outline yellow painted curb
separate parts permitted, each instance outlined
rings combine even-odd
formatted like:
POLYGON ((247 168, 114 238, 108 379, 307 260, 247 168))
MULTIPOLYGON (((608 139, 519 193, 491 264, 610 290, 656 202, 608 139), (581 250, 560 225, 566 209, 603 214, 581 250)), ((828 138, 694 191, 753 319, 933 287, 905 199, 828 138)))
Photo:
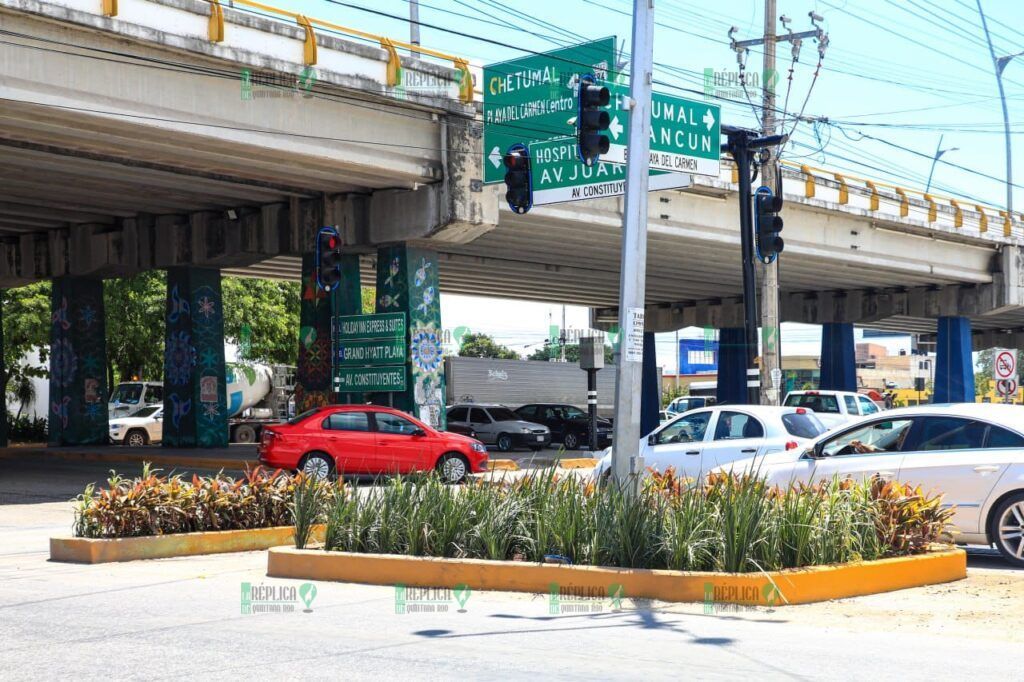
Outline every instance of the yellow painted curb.
POLYGON ((488 461, 488 470, 493 471, 498 470, 515 471, 519 470, 519 466, 514 460, 506 459, 493 459, 488 461))
POLYGON ((593 468, 597 466, 598 460, 593 458, 570 458, 558 460, 556 463, 559 468, 568 469, 576 469, 593 468))
POLYGON ((0 453, 0 459, 29 459, 33 458, 56 459, 75 462, 96 462, 140 464, 147 462, 156 466, 196 469, 229 470, 244 470, 248 467, 260 464, 255 460, 245 460, 222 458, 210 458, 148 453, 144 454, 120 453, 116 452, 66 451, 45 448, 29 449, 11 448, 0 453))
MULTIPOLYGON (((293 543, 293 526, 267 528, 189 533, 112 539, 101 539, 66 537, 55 537, 50 539, 50 561, 94 564, 147 559, 262 550, 288 543, 293 543)), ((324 526, 319 524, 313 528, 310 541, 323 542, 324 526)))
POLYGON ((339 581, 381 585, 398 584, 419 587, 452 587, 465 584, 474 590, 486 590, 549 593, 553 584, 562 589, 582 590, 588 593, 607 595, 610 588, 621 589, 622 596, 676 602, 712 602, 767 606, 810 603, 954 581, 966 577, 966 553, 959 549, 946 549, 914 556, 756 574, 737 574, 574 566, 497 561, 297 550, 293 547, 273 547, 268 553, 268 577, 339 581))

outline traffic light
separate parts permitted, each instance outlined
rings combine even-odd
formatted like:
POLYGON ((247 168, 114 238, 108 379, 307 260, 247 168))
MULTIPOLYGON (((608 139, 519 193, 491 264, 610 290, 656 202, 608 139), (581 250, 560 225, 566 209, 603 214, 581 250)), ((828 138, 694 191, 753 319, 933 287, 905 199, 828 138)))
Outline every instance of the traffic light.
POLYGON ((504 164, 506 168, 505 183, 507 188, 506 199, 509 206, 514 212, 521 214, 527 213, 533 205, 533 196, 530 153, 528 147, 523 144, 514 144, 509 147, 504 156, 504 164))
POLYGON ((609 113, 602 108, 609 106, 610 96, 608 88, 598 85, 593 75, 586 74, 580 77, 579 86, 579 107, 576 124, 577 130, 577 155, 584 165, 591 166, 597 161, 600 155, 609 152, 609 137, 600 133, 609 129, 610 123, 609 113))
POLYGON ((336 229, 332 227, 323 227, 318 231, 316 246, 316 268, 317 283, 324 291, 329 292, 334 290, 338 285, 342 277, 341 268, 341 239, 336 229))
POLYGON ((763 263, 771 263, 784 249, 784 242, 780 234, 783 229, 783 220, 778 214, 781 210, 784 201, 781 196, 774 195, 770 188, 762 186, 755 192, 755 224, 757 253, 763 263))

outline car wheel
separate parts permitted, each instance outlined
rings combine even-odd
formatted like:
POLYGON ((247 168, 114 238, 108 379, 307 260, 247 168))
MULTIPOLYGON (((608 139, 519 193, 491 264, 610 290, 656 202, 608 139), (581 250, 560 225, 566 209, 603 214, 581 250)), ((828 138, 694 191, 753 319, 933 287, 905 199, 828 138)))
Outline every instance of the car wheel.
POLYGON ((233 442, 246 444, 250 444, 256 442, 256 429, 250 425, 244 424, 238 426, 234 431, 234 435, 233 442))
POLYGON ((469 463, 465 457, 456 453, 447 453, 440 458, 437 464, 437 470, 441 478, 444 482, 453 484, 462 482, 466 477, 469 472, 469 463))
POLYGON ((1014 566, 1024 567, 1024 492, 1018 492, 1003 501, 996 510, 994 516, 991 536, 1001 554, 1014 566))
POLYGON ((500 451, 505 452, 511 451, 513 447, 512 437, 507 434, 503 433, 498 436, 496 442, 497 446, 500 451))
POLYGON ((321 452, 314 452, 307 455, 304 459, 300 467, 303 474, 309 477, 320 479, 327 479, 331 478, 334 470, 334 462, 329 456, 321 452))
POLYGON ((568 433, 564 436, 563 443, 564 447, 568 450, 573 450, 578 448, 580 443, 580 439, 576 434, 572 433, 568 433))
POLYGON ((132 429, 126 435, 124 441, 127 446, 132 447, 141 447, 147 445, 148 439, 145 431, 140 429, 132 429))

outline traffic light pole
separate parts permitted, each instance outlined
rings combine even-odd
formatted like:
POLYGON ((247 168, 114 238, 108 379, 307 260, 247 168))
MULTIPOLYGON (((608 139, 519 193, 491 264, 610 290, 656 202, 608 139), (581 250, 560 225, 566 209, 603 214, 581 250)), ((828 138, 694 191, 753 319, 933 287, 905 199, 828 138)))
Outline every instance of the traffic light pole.
POLYGON ((612 473, 616 481, 628 490, 634 490, 644 467, 639 448, 642 374, 643 320, 645 296, 648 191, 653 63, 654 8, 652 0, 634 0, 632 35, 632 60, 630 70, 630 121, 624 202, 619 307, 619 324, 620 336, 615 397, 614 444, 612 454, 612 473))
POLYGON ((760 404, 760 382, 755 364, 758 347, 757 331, 759 322, 755 265, 757 258, 754 238, 753 197, 751 178, 751 154, 753 150, 776 146, 784 142, 788 136, 782 135, 758 137, 755 132, 731 126, 722 126, 723 133, 727 135, 728 143, 722 147, 722 151, 730 154, 736 163, 739 180, 740 221, 743 288, 745 355, 746 359, 747 404, 760 404))
POLYGON ((747 404, 759 404, 760 398, 756 379, 755 358, 758 346, 757 338, 758 320, 757 309, 754 238, 753 234, 752 195, 749 142, 751 134, 744 130, 727 130, 729 142, 727 148, 737 165, 739 178, 740 223, 743 290, 745 352, 746 362, 747 404))

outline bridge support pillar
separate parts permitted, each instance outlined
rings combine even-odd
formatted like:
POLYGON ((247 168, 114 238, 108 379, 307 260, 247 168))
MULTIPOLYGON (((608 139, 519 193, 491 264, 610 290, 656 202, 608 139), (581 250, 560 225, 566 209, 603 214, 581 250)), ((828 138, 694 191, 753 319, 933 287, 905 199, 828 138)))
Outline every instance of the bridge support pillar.
POLYGON ((967 317, 939 317, 937 325, 937 350, 935 380, 932 400, 936 403, 975 402, 974 374, 972 354, 971 323, 967 317))
POLYGON ((824 323, 822 327, 821 358, 821 366, 819 387, 823 390, 830 390, 856 392, 857 388, 855 339, 853 323, 824 323))
POLYGON ((376 309, 378 313, 405 312, 407 322, 406 341, 408 349, 406 364, 406 391, 390 393, 390 403, 386 394, 378 394, 376 402, 389 404, 412 415, 437 428, 446 428, 446 416, 444 410, 445 384, 442 354, 442 334, 439 295, 438 261, 436 252, 403 244, 378 248, 376 294, 376 309))
POLYGON ((223 310, 220 270, 215 269, 184 267, 171 267, 167 272, 166 327, 165 333, 163 447, 227 447, 229 440, 227 413, 223 310))
POLYGON ((50 446, 100 444, 108 442, 108 428, 105 330, 103 284, 101 280, 65 276, 53 279, 51 294, 51 332, 48 429, 50 446))
POLYGON ((719 338, 719 349, 717 387, 716 398, 719 403, 738 404, 746 404, 748 400, 747 377, 747 354, 745 336, 745 331, 743 327, 729 327, 720 329, 719 338))
MULTIPOLYGON (((302 279, 300 313, 299 347, 295 391, 296 411, 300 413, 311 408, 331 404, 337 398, 332 389, 331 331, 332 317, 336 315, 349 315, 361 313, 361 286, 358 255, 343 254, 341 263, 342 279, 338 287, 328 295, 317 285, 315 254, 307 253, 302 256, 302 279)), ((361 394, 342 394, 340 402, 361 402, 361 394)))
POLYGON ((657 365, 655 341, 655 334, 651 332, 645 332, 643 342, 643 352, 640 419, 641 435, 646 436, 658 426, 661 403, 661 388, 657 365))

